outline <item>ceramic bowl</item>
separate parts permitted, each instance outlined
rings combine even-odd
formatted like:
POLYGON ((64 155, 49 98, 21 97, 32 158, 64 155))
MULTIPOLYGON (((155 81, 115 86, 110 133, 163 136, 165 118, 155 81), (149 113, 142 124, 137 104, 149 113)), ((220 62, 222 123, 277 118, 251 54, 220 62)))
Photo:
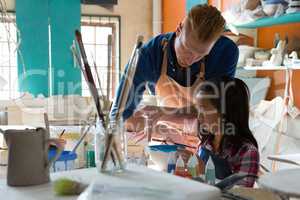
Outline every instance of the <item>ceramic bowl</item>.
POLYGON ((165 144, 161 145, 153 145, 149 146, 149 150, 150 158, 153 162, 159 169, 160 170, 164 171, 167 169, 167 165, 168 161, 169 153, 174 152, 176 152, 178 147, 177 145, 170 145, 165 144))

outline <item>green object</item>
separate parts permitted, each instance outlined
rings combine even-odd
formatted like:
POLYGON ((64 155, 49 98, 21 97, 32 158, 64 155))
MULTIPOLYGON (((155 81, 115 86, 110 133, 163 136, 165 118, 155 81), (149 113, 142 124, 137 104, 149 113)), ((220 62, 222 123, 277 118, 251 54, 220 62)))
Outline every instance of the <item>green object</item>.
POLYGON ((49 21, 51 29, 51 56, 52 60, 51 64, 52 72, 52 81, 53 95, 61 95, 76 94, 81 95, 81 72, 79 67, 74 65, 73 55, 70 48, 75 38, 75 30, 80 29, 81 13, 80 4, 80 0, 49 0, 49 21))
POLYGON ((44 96, 48 96, 49 92, 48 88, 49 84, 48 74, 49 58, 48 51, 49 47, 48 38, 48 1, 42 0, 16 0, 16 21, 18 29, 19 29, 21 38, 18 38, 18 41, 21 41, 20 45, 20 49, 21 55, 19 53, 17 58, 18 72, 19 90, 22 92, 28 92, 34 95, 43 94, 44 96))
POLYGON ((95 158, 95 151, 93 150, 88 150, 87 153, 87 157, 86 155, 87 161, 86 159, 87 164, 87 168, 89 168, 96 167, 95 158))
POLYGON ((16 0, 16 18, 17 26, 20 31, 20 49, 21 55, 18 53, 18 68, 19 90, 22 92, 28 92, 34 95, 42 94, 47 97, 51 95, 61 95, 76 94, 81 95, 81 73, 79 68, 74 66, 73 56, 70 49, 74 39, 74 31, 80 28, 81 13, 80 4, 80 0, 16 0), (52 94, 50 94, 50 83, 52 83, 52 94))
POLYGON ((76 181, 65 178, 61 178, 54 182, 54 191, 56 195, 61 196, 78 195, 88 186, 86 185, 76 181))
POLYGON ((190 175, 194 178, 195 177, 197 177, 197 168, 195 167, 188 167, 188 171, 190 175))
POLYGON ((252 28, 265 27, 269 26, 282 24, 295 23, 300 22, 300 12, 295 12, 297 13, 285 14, 284 15, 277 17, 267 17, 261 18, 252 22, 246 24, 240 25, 236 25, 237 28, 252 28))

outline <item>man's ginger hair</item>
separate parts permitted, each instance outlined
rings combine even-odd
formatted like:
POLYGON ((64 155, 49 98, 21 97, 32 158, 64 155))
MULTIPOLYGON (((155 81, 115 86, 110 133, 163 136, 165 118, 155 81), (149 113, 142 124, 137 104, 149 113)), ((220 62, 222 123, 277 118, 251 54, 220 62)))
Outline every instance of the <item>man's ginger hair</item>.
POLYGON ((186 25, 189 31, 194 33, 199 41, 211 41, 215 40, 219 38, 223 32, 225 27, 225 20, 221 14, 221 13, 216 7, 205 4, 206 5, 197 5, 195 6, 190 10, 186 19, 186 25))

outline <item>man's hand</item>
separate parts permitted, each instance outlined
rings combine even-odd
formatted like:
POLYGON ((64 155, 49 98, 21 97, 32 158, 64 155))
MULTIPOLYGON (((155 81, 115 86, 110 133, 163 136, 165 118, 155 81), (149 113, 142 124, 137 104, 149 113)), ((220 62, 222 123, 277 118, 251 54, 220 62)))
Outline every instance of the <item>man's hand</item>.
MULTIPOLYGON (((194 119, 195 121, 197 118, 197 113, 196 115, 195 110, 193 107, 189 108, 173 108, 169 107, 147 106, 142 106, 129 118, 125 121, 125 130, 130 131, 138 132, 143 130, 145 126, 145 119, 148 118, 149 120, 150 125, 155 125, 157 121, 165 122, 169 121, 171 123, 169 124, 177 125, 186 132, 193 132, 196 127, 194 123, 191 124, 190 121, 194 119)), ((177 128, 179 127, 175 127, 173 128, 177 128)))
POLYGON ((177 151, 178 157, 181 156, 185 164, 187 164, 189 159, 190 159, 191 156, 193 156, 193 152, 190 151, 184 148, 179 148, 177 151))

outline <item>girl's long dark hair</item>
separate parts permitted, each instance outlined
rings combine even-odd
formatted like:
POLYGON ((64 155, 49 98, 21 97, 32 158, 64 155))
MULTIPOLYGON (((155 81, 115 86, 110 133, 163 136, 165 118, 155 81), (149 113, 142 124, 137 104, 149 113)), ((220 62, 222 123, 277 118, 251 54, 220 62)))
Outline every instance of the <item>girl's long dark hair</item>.
POLYGON ((246 141, 251 143, 258 148, 257 142, 252 133, 249 127, 249 107, 250 93, 247 85, 241 80, 237 78, 220 77, 222 78, 212 79, 204 82, 200 87, 200 92, 206 94, 213 94, 212 98, 207 98, 211 103, 218 111, 221 115, 221 121, 222 131, 224 135, 222 142, 229 142, 233 145, 239 147, 246 141), (234 130, 228 133, 228 129, 233 127, 229 125, 233 125, 234 130))

